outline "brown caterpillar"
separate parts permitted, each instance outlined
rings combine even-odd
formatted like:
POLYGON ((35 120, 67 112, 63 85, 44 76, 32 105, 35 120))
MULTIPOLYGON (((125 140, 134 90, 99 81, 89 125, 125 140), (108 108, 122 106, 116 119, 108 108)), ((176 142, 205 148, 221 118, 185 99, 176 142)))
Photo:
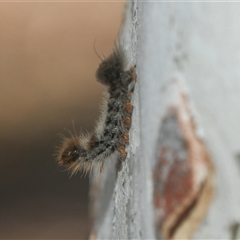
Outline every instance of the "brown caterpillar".
POLYGON ((127 157, 126 147, 129 143, 129 130, 131 126, 131 119, 133 108, 131 101, 136 79, 135 66, 130 68, 129 70, 125 70, 127 63, 126 55, 120 45, 117 45, 112 54, 101 62, 96 72, 96 77, 98 81, 108 87, 108 95, 106 99, 107 104, 106 108, 101 117, 94 131, 86 136, 81 137, 81 136, 74 135, 69 138, 65 138, 62 145, 59 149, 57 156, 57 160, 59 164, 65 166, 74 173, 80 171, 87 173, 91 171, 96 165, 102 170, 106 159, 116 153, 118 160, 123 161, 127 157))

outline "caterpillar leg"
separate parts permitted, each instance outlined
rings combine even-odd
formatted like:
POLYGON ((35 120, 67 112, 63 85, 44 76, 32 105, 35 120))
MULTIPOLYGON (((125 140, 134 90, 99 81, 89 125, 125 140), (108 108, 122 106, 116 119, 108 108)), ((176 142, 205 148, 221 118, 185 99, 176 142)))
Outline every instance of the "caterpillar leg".
POLYGON ((125 149, 125 145, 124 147, 123 145, 119 147, 118 150, 118 151, 120 155, 119 159, 122 161, 124 161, 126 159, 127 153, 125 149))

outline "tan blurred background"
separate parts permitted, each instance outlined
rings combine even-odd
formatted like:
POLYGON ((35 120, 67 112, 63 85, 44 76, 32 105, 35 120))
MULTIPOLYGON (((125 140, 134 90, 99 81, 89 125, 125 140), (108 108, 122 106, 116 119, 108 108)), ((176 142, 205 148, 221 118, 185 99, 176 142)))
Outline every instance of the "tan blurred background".
POLYGON ((0 3, 0 147, 0 238, 11 239, 17 238, 28 239, 40 238, 45 239, 71 239, 75 238, 86 239, 90 228, 90 221, 88 215, 88 178, 82 178, 78 175, 72 177, 56 164, 54 157, 55 147, 60 142, 59 133, 67 134, 66 129, 73 130, 73 121, 77 131, 92 130, 99 114, 99 107, 103 87, 95 81, 95 71, 99 63, 99 59, 95 54, 93 46, 96 38, 96 48, 99 53, 110 53, 117 35, 121 22, 124 5, 120 2, 112 2, 44 3, 33 3, 0 3))

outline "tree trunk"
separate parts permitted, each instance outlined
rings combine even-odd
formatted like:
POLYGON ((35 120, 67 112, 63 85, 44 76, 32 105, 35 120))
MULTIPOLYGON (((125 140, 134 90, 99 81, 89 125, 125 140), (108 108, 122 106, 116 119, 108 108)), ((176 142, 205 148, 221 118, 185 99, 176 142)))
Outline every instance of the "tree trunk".
POLYGON ((185 2, 177 3, 133 1, 126 5, 125 19, 120 37, 125 44, 131 65, 137 65, 137 80, 133 101, 134 108, 127 159, 123 163, 120 169, 116 169, 114 161, 106 165, 102 173, 93 177, 91 195, 95 202, 92 207, 94 223, 91 239, 191 239, 235 239, 240 236, 238 232, 240 217, 240 174, 239 170, 240 134, 240 5, 236 3, 185 2))

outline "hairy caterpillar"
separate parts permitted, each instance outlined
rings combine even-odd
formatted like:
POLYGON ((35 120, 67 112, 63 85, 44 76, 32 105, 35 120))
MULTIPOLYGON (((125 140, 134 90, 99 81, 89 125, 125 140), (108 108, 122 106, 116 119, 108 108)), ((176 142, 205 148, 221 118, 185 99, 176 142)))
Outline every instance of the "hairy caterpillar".
POLYGON ((116 153, 118 160, 122 161, 125 160, 127 154, 125 149, 129 142, 129 130, 131 126, 131 119, 133 108, 131 101, 136 78, 135 70, 135 66, 130 68, 129 70, 124 70, 127 66, 127 61, 125 53, 120 45, 116 45, 112 54, 101 62, 96 72, 96 77, 98 81, 108 87, 108 95, 106 99, 107 104, 106 108, 101 117, 99 122, 94 131, 86 136, 80 136, 74 135, 68 138, 65 138, 62 145, 59 149, 57 156, 57 160, 59 164, 65 166, 74 173, 80 171, 87 173, 97 166, 102 170, 106 159, 113 154, 116 153))

